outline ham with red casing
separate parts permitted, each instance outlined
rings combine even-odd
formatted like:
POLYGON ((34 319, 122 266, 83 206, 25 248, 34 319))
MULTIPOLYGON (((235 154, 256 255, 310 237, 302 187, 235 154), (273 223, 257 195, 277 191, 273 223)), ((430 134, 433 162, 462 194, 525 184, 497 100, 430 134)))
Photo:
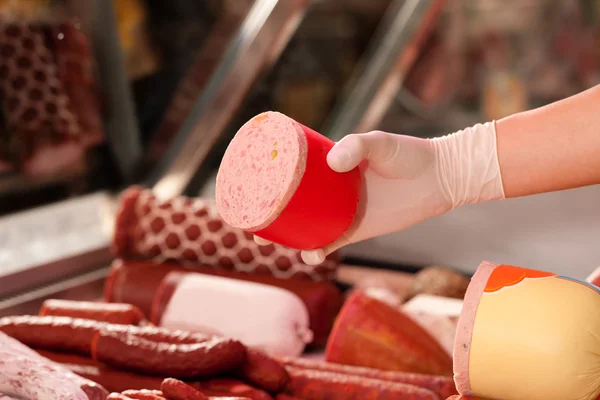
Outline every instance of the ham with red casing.
POLYGON ((265 112, 254 117, 240 128, 224 154, 216 179, 216 198, 219 215, 230 225, 287 247, 304 250, 324 247, 342 236, 352 223, 358 210, 362 177, 358 167, 346 173, 337 173, 330 168, 327 162, 327 154, 334 144, 331 140, 281 113, 265 112))

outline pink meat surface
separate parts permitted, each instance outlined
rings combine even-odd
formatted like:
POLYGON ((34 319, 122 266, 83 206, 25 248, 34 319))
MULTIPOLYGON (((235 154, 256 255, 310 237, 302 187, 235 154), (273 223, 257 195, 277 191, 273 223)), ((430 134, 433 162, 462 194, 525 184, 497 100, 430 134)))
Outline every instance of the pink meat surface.
MULTIPOLYGON (((88 400, 103 400, 109 394, 103 387, 70 371, 66 368, 40 355, 35 351, 16 340, 0 332, 0 394, 15 396, 20 399, 32 399, 41 400, 46 399, 59 400, 64 399, 75 400, 79 399, 88 400)), ((6 400, 12 397, 4 398, 0 396, 0 400, 6 400)))
POLYGON ((266 112, 255 117, 242 126, 227 148, 217 175, 216 186, 216 196, 218 211, 221 216, 229 225, 248 231, 257 231, 266 227, 277 218, 292 197, 301 182, 306 166, 307 144, 306 137, 300 124, 286 116, 275 112, 266 112))
POLYGON ((458 323, 454 345, 453 360, 454 379, 458 392, 463 395, 472 395, 469 378, 469 364, 470 348, 474 324, 479 301, 484 291, 488 280, 497 265, 489 262, 482 262, 472 278, 466 293, 461 314, 458 323))

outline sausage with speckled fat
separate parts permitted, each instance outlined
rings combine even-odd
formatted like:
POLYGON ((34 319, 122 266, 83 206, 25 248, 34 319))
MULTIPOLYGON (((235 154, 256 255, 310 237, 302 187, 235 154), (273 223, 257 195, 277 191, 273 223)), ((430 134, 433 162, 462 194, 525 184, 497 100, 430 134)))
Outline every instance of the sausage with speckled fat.
POLYGON ((23 356, 10 351, 2 350, 0 353, 0 393, 4 393, 18 398, 42 400, 89 400, 87 395, 76 381, 67 376, 61 368, 50 364, 51 363, 44 364, 38 359, 23 356))

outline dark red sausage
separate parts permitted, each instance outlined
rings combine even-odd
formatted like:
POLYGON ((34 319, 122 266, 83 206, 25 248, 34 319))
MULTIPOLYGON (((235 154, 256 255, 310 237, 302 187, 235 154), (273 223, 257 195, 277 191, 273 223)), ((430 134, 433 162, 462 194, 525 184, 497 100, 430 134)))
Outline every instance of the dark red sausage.
POLYGON ((208 340, 211 336, 203 334, 172 330, 150 326, 139 327, 114 324, 85 319, 67 317, 45 316, 16 316, 0 318, 0 331, 31 347, 57 351, 70 352, 87 356, 91 354, 90 344, 98 331, 102 329, 113 332, 126 332, 151 341, 173 343, 177 344, 186 343, 197 343, 208 340))
POLYGON ((301 399, 285 394, 286 393, 281 393, 277 395, 274 400, 299 400, 301 399))
POLYGON ((261 352, 256 350, 248 349, 246 362, 241 367, 238 374, 241 379, 261 389, 274 393, 281 391, 289 380, 289 375, 283 365, 276 360, 261 352))
POLYGON ((368 378, 340 374, 332 372, 296 369, 292 367, 288 367, 291 376, 291 380, 286 389, 286 393, 297 397, 315 400, 348 400, 350 392, 354 398, 364 400, 440 400, 436 394, 426 389, 411 385, 368 378))
POLYGON ((101 330, 92 341, 92 358, 99 361, 115 367, 152 375, 170 376, 180 378, 188 378, 214 376, 232 371, 240 367, 247 357, 245 348, 239 341, 225 338, 214 338, 200 343, 186 344, 175 344, 163 342, 154 342, 137 336, 129 332, 124 332, 101 330))
POLYGON ((434 392, 444 399, 452 395, 458 394, 455 384, 451 377, 392 371, 385 371, 373 368, 359 367, 327 362, 295 358, 284 358, 280 360, 285 365, 302 369, 333 372, 347 375, 358 376, 377 379, 393 382, 403 383, 417 386, 425 388, 434 392))
POLYGON ((221 378, 208 380, 195 383, 191 385, 209 396, 235 396, 246 397, 252 400, 273 400, 273 398, 266 392, 248 385, 245 383, 238 380, 221 378))
POLYGON ((179 380, 172 378, 168 378, 163 381, 161 385, 161 389, 165 396, 170 400, 208 400, 208 397, 206 396, 198 390, 183 382, 179 380))
POLYGON ((140 309, 133 305, 121 303, 110 303, 92 302, 49 299, 44 302, 39 313, 40 316, 62 316, 87 319, 117 324, 132 325, 138 325, 146 319, 140 309))
POLYGON ((139 390, 126 390, 121 393, 131 399, 140 400, 167 400, 167 399, 160 390, 154 390, 143 389, 139 390))
POLYGON ((98 329, 103 324, 96 321, 63 317, 16 316, 0 318, 0 331, 30 347, 41 348, 51 350, 70 352, 85 355, 90 355, 90 343, 98 329))
POLYGON ((208 334, 169 329, 152 326, 137 327, 117 325, 105 325, 101 327, 104 330, 114 332, 127 332, 139 337, 145 339, 155 342, 162 342, 176 344, 193 344, 203 342, 213 338, 215 336, 208 334))

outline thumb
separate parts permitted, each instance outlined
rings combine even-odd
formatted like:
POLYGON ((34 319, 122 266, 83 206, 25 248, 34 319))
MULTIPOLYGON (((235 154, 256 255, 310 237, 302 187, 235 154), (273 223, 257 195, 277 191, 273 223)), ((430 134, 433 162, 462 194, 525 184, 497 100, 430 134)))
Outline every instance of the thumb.
POLYGON ((383 163, 391 158, 395 151, 395 144, 391 134, 378 131, 374 131, 369 133, 348 135, 335 144, 328 154, 327 159, 329 165, 334 171, 342 173, 347 172, 355 168, 364 160, 370 160, 370 165, 383 163))

